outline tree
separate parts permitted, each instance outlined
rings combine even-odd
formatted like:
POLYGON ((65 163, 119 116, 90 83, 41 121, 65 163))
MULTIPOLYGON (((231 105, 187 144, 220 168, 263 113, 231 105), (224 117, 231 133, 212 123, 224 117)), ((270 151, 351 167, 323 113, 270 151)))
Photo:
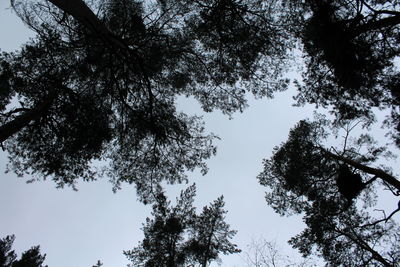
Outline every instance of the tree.
POLYGON ((144 266, 148 267, 155 266, 165 267, 184 266, 199 266, 204 267, 208 266, 211 261, 218 260, 220 253, 229 254, 241 252, 230 240, 235 235, 236 231, 230 230, 228 225, 225 221, 223 206, 224 206, 223 197, 220 197, 208 206, 204 207, 202 213, 197 215, 193 206, 195 191, 195 184, 182 191, 180 197, 177 201, 175 207, 170 204, 161 190, 157 196, 157 200, 153 206, 152 219, 147 218, 143 228, 144 234, 144 238, 137 247, 132 250, 123 252, 132 262, 133 266, 144 266))
MULTIPOLYGON (((290 132, 288 141, 274 149, 272 157, 264 162, 264 170, 259 176, 260 183, 270 188, 265 199, 280 215, 303 214, 307 227, 302 233, 291 239, 290 243, 306 256, 316 249, 331 265, 358 266, 394 266, 398 261, 398 226, 391 218, 399 209, 395 209, 390 215, 380 219, 373 218, 370 209, 375 201, 374 188, 379 184, 397 196, 400 189, 400 181, 387 168, 371 166, 381 157, 389 153, 386 147, 374 147, 372 137, 364 133, 350 145, 349 127, 346 128, 343 149, 328 149, 322 145, 331 134, 323 128, 329 128, 331 122, 324 120, 318 120, 314 122, 302 121, 290 132), (356 209, 362 202, 367 210, 356 209)), ((298 94, 296 97, 298 106, 309 103, 328 108, 336 116, 332 123, 338 127, 347 125, 350 120, 367 120, 367 124, 374 123, 376 109, 391 111, 383 125, 392 127, 389 131, 398 147, 400 141, 398 74, 396 67, 396 59, 399 54, 398 37, 400 18, 399 1, 343 1, 339 0, 315 1, 289 1, 284 1, 288 11, 284 17, 289 21, 288 28, 301 45, 305 65, 302 81, 297 81, 298 94)))
POLYGON ((380 184, 392 191, 394 195, 398 195, 399 190, 398 181, 387 169, 369 167, 380 157, 384 156, 387 148, 375 146, 372 138, 365 134, 351 141, 349 134, 354 125, 346 127, 344 142, 342 151, 334 149, 327 149, 323 147, 323 143, 330 135, 328 130, 330 121, 320 118, 313 122, 302 120, 290 131, 288 140, 274 149, 272 157, 264 161, 264 170, 258 177, 260 183, 270 189, 266 196, 267 203, 277 212, 282 215, 302 214, 307 227, 304 231, 290 240, 291 245, 298 249, 305 257, 315 252, 323 256, 326 261, 334 266, 395 266, 400 262, 399 237, 399 226, 391 217, 400 210, 396 208, 389 216, 382 219, 372 217, 371 207, 375 204, 375 187, 380 179, 380 184), (362 186, 350 199, 338 182, 343 174, 341 170, 344 166, 350 170, 351 174, 343 179, 348 183, 343 186, 348 189, 353 188, 353 174, 362 177, 362 186))
POLYGON ((54 179, 58 186, 74 185, 77 179, 94 180, 96 172, 90 166, 93 161, 104 160, 109 163, 106 171, 118 189, 122 182, 135 183, 141 199, 145 201, 160 181, 179 182, 186 180, 185 170, 192 170, 198 167, 206 173, 205 160, 216 152, 212 142, 215 136, 205 134, 201 118, 188 116, 175 110, 177 96, 195 97, 207 112, 218 109, 229 115, 246 107, 245 92, 250 91, 257 96, 272 96, 272 92, 286 89, 287 81, 280 76, 285 65, 287 49, 291 44, 286 34, 276 27, 279 18, 267 10, 278 8, 279 1, 270 1, 267 5, 260 0, 241 2, 220 0, 210 1, 149 1, 107 0, 87 2, 80 0, 40 0, 34 1, 12 0, 13 8, 24 22, 36 33, 37 37, 15 53, 3 53, 0 58, 0 108, 1 112, 0 141, 10 154, 11 169, 19 174, 32 173, 37 177, 54 179))
POLYGON ((314 0, 302 1, 291 1, 286 1, 291 10, 288 17, 292 22, 292 32, 302 44, 306 67, 303 73, 303 81, 298 83, 299 92, 296 98, 299 104, 311 103, 324 107, 331 107, 338 120, 367 117, 373 120, 374 116, 373 108, 387 109, 391 112, 386 121, 387 125, 392 127, 392 135, 398 146, 400 145, 399 133, 400 129, 399 92, 399 74, 395 67, 400 51, 398 43, 398 36, 400 20, 400 1, 387 1, 359 0, 355 1, 329 0, 318 1, 314 0))
POLYGON ((307 258, 308 259, 297 260, 287 255, 283 255, 279 250, 276 243, 267 240, 263 238, 258 239, 260 240, 252 240, 251 244, 248 245, 248 249, 244 254, 244 261, 247 267, 276 267, 280 266, 291 267, 306 267, 317 266, 311 259, 307 258))
POLYGON ((0 240, 0 266, 5 267, 11 266, 12 262, 14 262, 16 258, 16 256, 15 252, 11 250, 13 242, 15 238, 14 236, 8 236, 0 240))
POLYGON ((0 240, 0 266, 3 267, 48 267, 42 264, 45 259, 45 255, 41 255, 39 246, 35 246, 28 250, 22 253, 21 258, 17 260, 17 256, 15 252, 11 250, 15 237, 12 235, 4 238, 0 240))

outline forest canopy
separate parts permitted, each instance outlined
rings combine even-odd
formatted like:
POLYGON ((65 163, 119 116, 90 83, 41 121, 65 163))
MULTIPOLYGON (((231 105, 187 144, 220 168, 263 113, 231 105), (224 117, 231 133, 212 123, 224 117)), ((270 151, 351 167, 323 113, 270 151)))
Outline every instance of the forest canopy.
MULTIPOLYGON (((182 192, 181 201, 187 201, 187 206, 171 207, 162 192, 161 184, 188 182, 188 171, 199 169, 204 175, 207 171, 206 160, 216 154, 215 135, 206 130, 202 117, 185 114, 177 109, 178 97, 188 97, 196 100, 205 112, 220 111, 229 117, 247 107, 247 97, 251 94, 257 98, 271 98, 290 85, 288 70, 300 71, 301 77, 292 83, 297 89, 293 104, 299 106, 312 104, 330 116, 317 115, 314 120, 306 119, 300 121, 289 131, 288 140, 275 147, 271 156, 265 159, 263 169, 258 178, 261 185, 267 187, 266 202, 280 215, 302 215, 306 228, 288 242, 305 256, 319 255, 331 266, 397 266, 400 261, 400 228, 395 218, 400 210, 399 204, 394 203, 391 212, 378 217, 374 209, 384 190, 397 199, 400 194, 400 179, 384 161, 395 157, 400 147, 400 83, 398 66, 400 33, 400 1, 356 0, 271 0, 191 0, 187 1, 165 0, 140 1, 136 0, 11 0, 12 8, 20 18, 36 35, 18 51, 0 53, 0 143, 9 156, 11 170, 21 176, 32 175, 37 179, 52 179, 58 187, 75 186, 78 180, 91 181, 103 176, 110 178, 116 191, 124 183, 134 184, 141 202, 153 204, 153 219, 148 219, 143 228, 145 239, 134 250, 124 252, 134 262, 140 262, 147 266, 177 266, 187 262, 204 266, 218 258, 218 253, 237 253, 237 247, 228 240, 235 234, 224 221, 222 196, 197 216, 192 209, 194 187, 182 192), (199 227, 214 216, 220 220, 223 247, 203 242, 206 229, 199 227), (386 145, 378 145, 370 129, 383 114, 382 125, 388 138, 386 145), (192 221, 176 217, 180 208, 185 208, 192 221), (340 139, 340 145, 330 145, 340 139)), ((1 242, 9 244, 12 238, 8 237, 1 242)))
POLYGON ((19 17, 38 35, 18 52, 1 54, 0 75, 2 87, 1 99, 2 121, 0 140, 10 155, 12 169, 19 174, 31 173, 40 178, 52 178, 59 186, 74 185, 77 179, 93 180, 96 176, 90 162, 104 159, 107 163, 106 173, 114 182, 115 189, 123 182, 134 183, 141 198, 146 199, 160 181, 181 182, 187 179, 184 171, 199 168, 204 174, 207 170, 204 161, 216 152, 213 143, 214 135, 205 133, 201 118, 176 111, 176 96, 194 97, 208 113, 217 108, 228 115, 246 108, 245 93, 249 91, 258 97, 271 97, 273 92, 286 89, 288 81, 283 76, 288 47, 292 45, 287 34, 274 26, 278 18, 267 10, 277 8, 280 3, 272 1, 267 6, 261 1, 242 3, 226 1, 159 1, 102 0, 85 3, 81 0, 57 1, 11 1, 19 17), (18 107, 7 105, 15 98, 19 99, 18 107))

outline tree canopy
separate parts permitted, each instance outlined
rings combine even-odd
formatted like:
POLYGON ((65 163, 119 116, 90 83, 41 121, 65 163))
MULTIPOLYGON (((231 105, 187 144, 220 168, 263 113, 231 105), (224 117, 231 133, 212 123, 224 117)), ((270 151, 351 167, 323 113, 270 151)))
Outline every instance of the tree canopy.
POLYGON ((134 250, 125 251, 125 255, 132 261, 132 266, 157 267, 197 266, 206 267, 213 261, 218 260, 221 253, 226 254, 238 253, 240 251, 235 244, 231 243, 230 239, 236 234, 225 221, 225 214, 223 196, 220 197, 208 206, 205 206, 200 214, 196 214, 193 204, 195 193, 195 185, 193 185, 181 192, 180 198, 176 199, 176 205, 172 206, 163 193, 160 191, 156 198, 156 202, 153 206, 152 218, 147 218, 143 228, 144 234, 144 238, 134 250))
POLYGON ((303 72, 303 80, 297 84, 299 91, 297 97, 299 104, 312 103, 322 107, 331 108, 338 120, 362 117, 375 118, 373 108, 386 109, 390 111, 386 123, 391 129, 393 137, 399 147, 399 132, 400 128, 399 119, 399 72, 396 66, 396 60, 400 52, 398 40, 400 17, 400 1, 377 1, 359 0, 353 1, 331 0, 323 0, 293 1, 287 0, 291 15, 288 17, 293 24, 292 32, 302 44, 302 50, 306 66, 303 72))
POLYGON ((385 109, 387 117, 384 123, 398 148, 399 144, 399 105, 398 68, 396 61, 399 55, 398 37, 400 18, 399 1, 343 1, 339 0, 309 1, 284 1, 289 9, 287 18, 290 22, 290 31, 299 43, 305 63, 301 80, 296 81, 298 92, 296 99, 298 105, 310 103, 327 109, 335 116, 333 120, 327 120, 321 117, 315 121, 301 121, 290 131, 288 140, 275 148, 270 158, 264 161, 264 170, 258 177, 261 184, 269 188, 266 195, 267 203, 282 215, 301 214, 307 226, 304 231, 290 240, 291 244, 306 256, 315 253, 322 255, 326 261, 334 266, 395 266, 399 263, 398 234, 399 226, 392 216, 399 211, 397 204, 393 203, 393 212, 377 219, 372 210, 378 196, 376 188, 390 190, 394 196, 399 196, 400 180, 392 174, 387 166, 377 164, 383 157, 392 155, 389 150, 394 149, 389 145, 378 147, 370 134, 362 134, 357 138, 351 138, 352 123, 363 121, 364 128, 376 121, 376 111, 385 109), (344 130, 344 138, 341 148, 327 148, 324 143, 330 144, 342 126, 344 130))
MULTIPOLYGON (((206 265, 221 253, 234 253, 238 250, 229 240, 234 233, 224 221, 223 198, 218 199, 197 216, 193 208, 194 186, 183 192, 175 207, 171 207, 159 186, 164 181, 171 183, 187 181, 187 172, 199 168, 203 174, 207 171, 206 160, 216 153, 215 135, 207 133, 201 117, 188 115, 176 109, 178 96, 195 98, 207 113, 218 109, 228 116, 247 107, 245 95, 250 92, 257 97, 272 97, 275 92, 285 90, 290 82, 285 77, 289 63, 303 65, 302 78, 296 82, 298 92, 295 97, 297 105, 312 104, 325 108, 336 116, 331 120, 301 121, 291 130, 287 141, 274 149, 271 158, 264 161, 264 170, 258 177, 261 184, 269 188, 266 197, 267 203, 281 215, 302 214, 307 228, 289 242, 305 256, 317 252, 332 266, 394 266, 400 262, 399 227, 393 217, 400 209, 397 205, 389 216, 378 218, 372 213, 377 197, 376 188, 384 188, 399 196, 400 180, 386 167, 377 165, 378 160, 389 155, 388 146, 376 147, 371 135, 363 134, 352 141, 349 137, 354 121, 363 120, 367 126, 375 121, 376 110, 384 110, 387 116, 384 123, 396 145, 400 149, 400 82, 397 62, 400 55, 399 43, 400 1, 358 0, 272 0, 191 0, 187 1, 165 0, 144 1, 134 0, 11 0, 13 10, 37 35, 18 51, 0 54, 0 144, 9 153, 11 169, 21 176, 29 172, 39 179, 53 179, 58 186, 73 185, 80 179, 90 181, 105 173, 112 181, 116 190, 125 182, 135 185, 140 199, 145 202, 153 201, 153 219, 147 219, 144 229, 145 237, 138 247, 125 253, 134 264, 142 266, 177 266, 184 263, 206 265), (327 146, 339 127, 346 127, 342 149, 327 146), (298 53, 303 56, 303 62, 289 60, 298 53)), ((5 251, 4 262, 15 261, 15 255, 9 251, 11 236, 3 240, 5 251)), ((42 259, 38 251, 31 255, 42 259)))
POLYGON ((22 253, 21 257, 18 260, 16 253, 12 250, 12 246, 16 236, 10 235, 0 240, 0 266, 3 267, 48 267, 42 264, 45 259, 45 255, 41 255, 39 246, 35 246, 28 250, 22 253))
POLYGON ((46 0, 30 1, 16 0, 11 3, 18 15, 38 35, 20 50, 13 53, 3 53, 0 58, 1 116, 0 140, 10 155, 12 169, 19 174, 34 173, 37 177, 52 178, 59 186, 73 185, 77 179, 91 180, 95 178, 91 162, 104 159, 108 163, 107 174, 112 177, 116 189, 123 182, 134 183, 141 197, 145 198, 162 179, 172 183, 186 180, 185 170, 199 168, 206 173, 205 160, 216 152, 212 142, 214 135, 205 133, 201 118, 176 111, 177 96, 195 97, 206 111, 218 109, 229 115, 246 107, 245 92, 250 91, 257 96, 272 96, 272 92, 285 89, 288 81, 281 77, 289 45, 288 35, 274 27, 277 17, 267 11, 279 6, 278 0, 266 4, 261 1, 238 2, 230 1, 152 1, 104 0, 85 3, 81 0, 46 0))
POLYGON ((21 175, 27 172, 54 179, 59 186, 74 184, 77 179, 91 180, 95 178, 91 162, 104 159, 108 164, 107 171, 117 189, 121 182, 134 183, 143 198, 162 180, 176 183, 187 179, 183 171, 199 168, 206 173, 205 160, 216 152, 212 142, 214 135, 205 133, 201 118, 188 116, 176 110, 176 96, 195 97, 206 111, 218 109, 229 115, 246 107, 245 92, 250 91, 258 97, 272 97, 274 91, 285 90, 288 81, 284 76, 290 53, 296 42, 302 44, 306 66, 302 81, 298 82, 298 104, 313 103, 324 106, 331 106, 338 120, 362 117, 374 118, 373 107, 391 109, 391 114, 385 122, 390 127, 394 140, 398 142, 399 114, 397 70, 394 65, 398 52, 396 37, 400 20, 397 0, 384 3, 373 1, 268 1, 187 1, 181 4, 174 1, 151 1, 105 0, 87 3, 81 0, 58 1, 38 0, 34 1, 14 0, 13 6, 18 15, 38 36, 15 53, 2 53, 0 73, 2 122, 0 140, 11 155, 12 169, 21 175), (19 105, 10 107, 9 102, 17 98, 19 105))
POLYGON ((305 256, 318 252, 329 263, 335 266, 396 266, 400 259, 399 234, 400 226, 391 218, 398 210, 397 203, 393 203, 393 211, 388 217, 378 218, 374 216, 371 208, 376 204, 376 189, 377 183, 384 186, 392 191, 394 195, 398 195, 399 189, 398 184, 399 180, 392 176, 389 171, 370 167, 378 158, 385 155, 385 147, 379 147, 375 146, 371 136, 363 134, 358 138, 350 139, 349 134, 352 128, 348 126, 342 150, 335 150, 324 148, 323 144, 331 134, 328 130, 330 121, 321 118, 315 122, 301 121, 291 130, 287 141, 274 149, 272 157, 264 161, 264 170, 258 177, 261 184, 269 188, 266 194, 267 203, 277 212, 282 215, 301 214, 307 227, 304 231, 291 239, 290 243, 305 256))

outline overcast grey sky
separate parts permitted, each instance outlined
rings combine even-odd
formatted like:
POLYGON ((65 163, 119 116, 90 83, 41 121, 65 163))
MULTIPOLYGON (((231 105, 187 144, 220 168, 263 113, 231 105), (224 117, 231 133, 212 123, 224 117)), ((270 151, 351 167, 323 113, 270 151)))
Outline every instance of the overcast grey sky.
MULTIPOLYGON (((46 263, 51 267, 90 267, 99 259, 104 263, 104 267, 114 267, 125 266, 128 262, 121 252, 133 248, 142 238, 141 225, 150 214, 150 206, 145 206, 137 201, 134 187, 126 185, 114 195, 111 190, 112 186, 105 177, 101 181, 78 184, 78 193, 68 188, 56 189, 55 184, 49 181, 26 184, 28 177, 18 178, 12 173, 4 174, 7 154, 1 151, 0 158, 0 237, 10 234, 16 234, 14 248, 19 252, 27 249, 31 246, 39 244, 43 252, 47 254, 46 263)), ((262 236, 269 240, 275 240, 284 249, 283 253, 293 253, 286 244, 287 240, 302 230, 303 226, 299 218, 281 218, 269 208, 264 200, 264 188, 258 184, 256 177, 262 169, 262 159, 270 156, 273 147, 286 140, 289 129, 299 120, 312 115, 312 108, 297 108, 290 106, 293 102, 291 96, 294 92, 293 88, 287 92, 279 93, 271 100, 250 100, 248 109, 241 114, 235 114, 232 121, 218 112, 207 114, 202 113, 197 104, 189 100, 181 100, 179 108, 191 114, 203 114, 206 124, 206 129, 218 135, 222 139, 216 142, 218 149, 217 156, 208 160, 209 172, 205 177, 197 173, 189 174, 190 183, 197 183, 196 205, 200 208, 223 194, 225 198, 228 224, 239 232, 233 240, 242 250, 253 240, 262 236)), ((28 30, 10 10, 6 10, 9 0, 0 0, 0 50, 11 51, 16 49, 31 36, 28 30)), ((244 266, 239 255, 223 257, 223 266, 244 266)), ((186 185, 173 185, 168 187, 169 197, 173 200, 186 185)))

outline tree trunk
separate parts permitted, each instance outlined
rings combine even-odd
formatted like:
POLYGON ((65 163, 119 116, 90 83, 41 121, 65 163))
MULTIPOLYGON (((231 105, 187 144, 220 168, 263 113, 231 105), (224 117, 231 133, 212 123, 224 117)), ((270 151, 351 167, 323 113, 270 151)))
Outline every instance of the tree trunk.
POLYGON ((83 0, 47 0, 57 7, 70 15, 78 21, 89 30, 95 34, 100 38, 110 43, 117 48, 124 49, 128 49, 128 47, 120 40, 104 25, 93 12, 86 4, 83 0))
POLYGON ((43 116, 43 115, 49 108, 55 97, 55 93, 50 93, 52 94, 48 95, 44 101, 36 107, 18 116, 11 121, 1 126, 0 127, 0 143, 1 143, 28 125, 32 121, 36 120, 43 116))
POLYGON ((391 185, 400 191, 400 181, 398 180, 393 176, 380 169, 370 167, 357 162, 347 158, 335 154, 329 151, 324 148, 320 147, 323 152, 329 157, 343 162, 357 169, 370 174, 378 177, 387 183, 391 185))

